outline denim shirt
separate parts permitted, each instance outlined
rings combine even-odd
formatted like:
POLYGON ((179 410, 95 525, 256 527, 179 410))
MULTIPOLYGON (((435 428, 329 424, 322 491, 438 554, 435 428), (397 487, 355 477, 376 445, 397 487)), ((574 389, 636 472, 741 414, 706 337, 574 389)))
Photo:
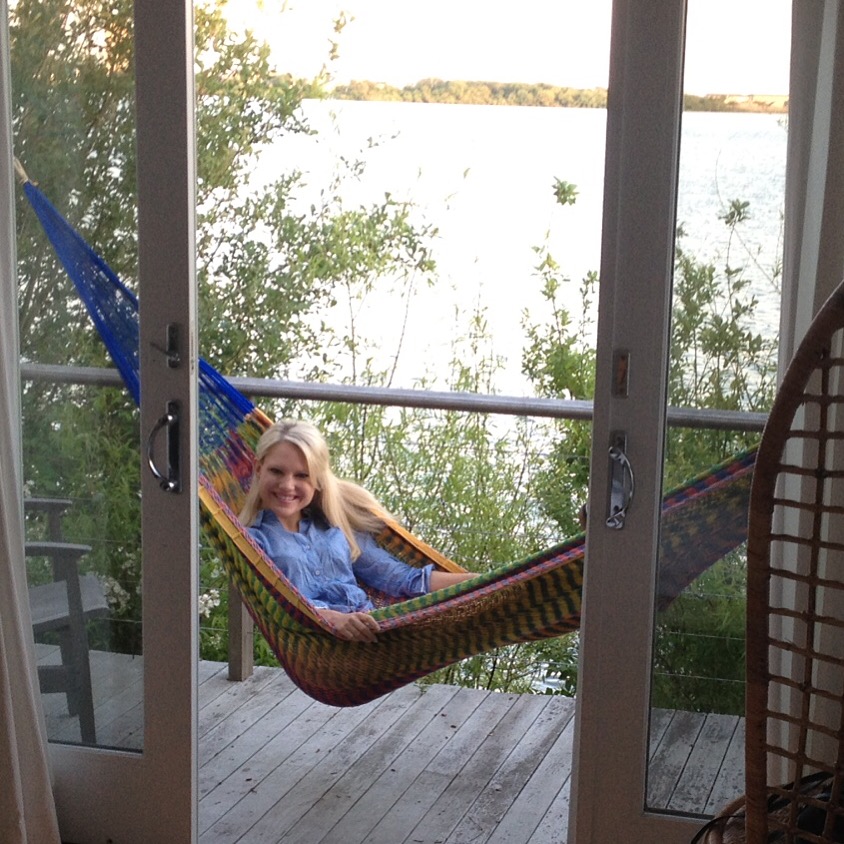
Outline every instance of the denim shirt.
POLYGON ((373 606, 366 593, 358 584, 356 578, 374 588, 394 597, 414 597, 428 592, 432 565, 416 569, 398 560, 378 546, 373 537, 365 532, 355 534, 362 554, 352 563, 350 545, 340 528, 317 523, 305 517, 301 518, 298 533, 285 528, 271 510, 262 510, 249 530, 251 536, 274 563, 308 601, 317 607, 346 612, 370 610, 373 606))

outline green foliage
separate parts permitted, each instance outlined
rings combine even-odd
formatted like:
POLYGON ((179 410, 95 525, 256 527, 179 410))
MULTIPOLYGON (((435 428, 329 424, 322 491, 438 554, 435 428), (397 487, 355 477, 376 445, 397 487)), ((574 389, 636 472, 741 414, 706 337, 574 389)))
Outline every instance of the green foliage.
MULTIPOLYGON (((414 533, 471 571, 484 571, 539 550, 560 538, 535 506, 534 491, 539 457, 537 444, 544 441, 543 425, 523 419, 504 426, 492 416, 464 413, 332 406, 333 419, 324 422, 339 434, 334 452, 350 476, 363 480, 414 533), (353 430, 354 443, 341 444, 353 430)), ((561 660, 562 639, 501 648, 492 654, 482 654, 429 675, 424 681, 514 692, 531 691, 537 664, 561 660)), ((501 362, 490 352, 483 311, 474 314, 467 337, 455 344, 449 389, 461 393, 492 393, 501 362)))
MULTIPOLYGON (((355 80, 345 85, 335 85, 330 93, 333 98, 351 100, 438 103, 472 105, 483 105, 579 108, 607 108, 607 90, 603 88, 582 89, 556 86, 545 83, 508 83, 481 81, 442 80, 432 78, 399 88, 380 82, 355 80)), ((684 111, 715 111, 724 112, 753 111, 771 113, 786 112, 786 103, 776 101, 770 102, 752 97, 740 101, 725 95, 712 95, 700 96, 685 94, 684 99, 684 111)))
MULTIPOLYGON (((511 429, 502 430, 494 417, 482 414, 338 405, 327 406, 320 422, 330 435, 339 470, 370 488, 402 523, 433 546, 469 569, 477 572, 522 557, 543 546, 548 536, 530 495, 535 464, 534 429, 528 421, 516 422, 511 429)), ((478 392, 479 384, 489 385, 498 365, 476 347, 477 357, 467 354, 454 361, 449 388, 457 392, 478 392)))
POLYGON ((697 711, 742 714, 744 710, 744 643, 746 598, 745 589, 746 566, 743 552, 734 552, 705 572, 659 617, 655 649, 652 700, 652 706, 697 711))
MULTIPOLYGON (((10 12, 15 153, 34 179, 50 185, 51 190, 74 214, 92 241, 111 243, 110 260, 121 274, 135 266, 134 213, 127 211, 134 189, 133 83, 131 72, 131 34, 128 15, 113 14, 111 3, 90 0, 82 10, 65 0, 21 1, 10 12)), ((22 353, 26 358, 58 363, 74 359, 83 364, 102 364, 105 359, 101 344, 92 339, 92 332, 75 297, 69 294, 70 285, 46 244, 37 222, 20 194, 17 207, 19 292, 22 353)))
MULTIPOLYGON (((760 268, 741 240, 741 225, 751 217, 747 201, 731 200, 721 216, 728 232, 721 267, 696 260, 683 249, 684 230, 680 226, 675 261, 673 322, 669 368, 669 396, 673 406, 707 408, 753 412, 769 410, 775 390, 777 341, 761 331, 757 318, 758 299, 753 292, 747 269, 749 263, 760 268)), ((744 599, 744 555, 734 553, 704 574, 665 611, 658 615, 654 652, 654 705, 739 714, 743 713, 744 599)), ((702 429, 671 428, 667 434, 665 488, 670 487, 758 441, 758 434, 702 429)), ((764 274, 771 285, 778 284, 779 263, 764 274)))
MULTIPOLYGON (((769 409, 774 393, 776 342, 761 331, 757 318, 758 300, 752 289, 747 267, 762 268, 755 254, 748 251, 741 237, 741 225, 750 218, 749 203, 733 199, 720 216, 726 227, 725 248, 720 265, 701 261, 683 248, 684 231, 679 229, 675 257, 674 290, 668 396, 670 406, 743 411, 763 411, 769 409)), ((743 641, 743 557, 735 554, 706 573, 658 617, 654 655, 654 705, 679 708, 707 708, 712 711, 741 712, 743 641)), ((574 297, 567 288, 571 284, 547 249, 538 247, 537 273, 547 305, 545 322, 537 325, 526 320, 527 339, 522 369, 543 397, 591 399, 594 389, 593 315, 591 308, 597 278, 588 275, 574 297), (562 300, 580 302, 580 311, 575 320, 562 300)), ((586 497, 591 439, 589 425, 568 421, 556 422, 545 467, 537 476, 536 496, 546 515, 566 531, 575 532, 578 509, 586 497)), ((759 435, 730 431, 672 428, 667 433, 664 489, 670 489, 756 441, 759 435)), ((576 194, 567 183, 556 180, 555 192, 561 205, 571 204, 576 194)), ((568 677, 577 668, 571 652, 562 664, 550 667, 568 677)), ((769 283, 778 284, 779 263, 766 273, 769 283)))
MULTIPOLYGON (((669 364, 669 403, 674 406, 753 412, 767 410, 772 403, 775 387, 777 339, 764 334, 757 320, 758 298, 753 292, 745 254, 740 254, 738 267, 734 265, 734 253, 741 224, 749 218, 749 204, 734 199, 721 217, 727 229, 726 247, 721 271, 714 263, 702 263, 683 249, 684 230, 679 228, 676 250, 671 345, 669 364)), ((759 435, 725 431, 675 428, 669 430, 666 446, 669 471, 664 482, 668 488, 755 442, 759 435)), ((768 282, 777 285, 779 269, 777 264, 768 274, 768 282)))
POLYGON ((572 184, 559 179, 555 179, 553 190, 557 202, 561 205, 575 205, 577 194, 577 190, 576 186, 572 184))
MULTIPOLYGON (((249 34, 236 38, 228 31, 220 2, 195 8, 197 124, 197 264, 202 355, 224 373, 257 375, 323 375, 333 369, 331 350, 345 348, 354 338, 333 337, 319 318, 346 285, 373 284, 385 273, 428 272, 432 266, 425 243, 431 232, 412 222, 409 206, 391 200, 351 210, 341 207, 337 180, 325 187, 322 206, 296 211, 303 188, 300 173, 290 172, 271 184, 255 179, 256 156, 282 134, 309 132, 298 109, 303 98, 321 95, 322 79, 309 82, 278 74, 269 62, 269 49, 249 34)), ((99 0, 19 0, 10 17, 16 155, 74 225, 130 287, 137 288, 137 198, 135 168, 134 84, 131 0, 104 3, 99 0)), ((95 546, 89 562, 107 581, 113 595, 112 645, 118 650, 140 650, 139 456, 137 414, 122 391, 67 388, 35 383, 24 389, 24 470, 30 495, 58 494, 76 499, 74 536, 95 546)), ((105 348, 21 193, 17 211, 22 359, 41 363, 107 366, 105 348)), ((207 607, 211 616, 226 603, 207 607)), ((348 176, 360 176, 353 161, 348 176)), ((214 580, 213 565, 203 569, 214 580)))
POLYGON ((24 385, 23 404, 25 409, 39 408, 25 417, 24 464, 27 468, 26 494, 71 499, 76 502, 63 516, 63 531, 67 540, 91 545, 92 551, 82 559, 82 569, 96 572, 104 582, 112 611, 108 621, 96 625, 92 646, 133 653, 140 652, 141 568, 140 542, 139 455, 138 414, 125 390, 39 384, 24 385))
POLYGON ((502 647, 490 653, 476 655, 432 674, 422 680, 423 683, 442 683, 466 687, 522 694, 559 694, 574 697, 577 680, 577 632, 555 638, 502 647))
POLYGON ((603 88, 579 89, 543 84, 502 83, 479 81, 445 81, 437 79, 424 79, 413 85, 409 85, 400 89, 381 83, 362 81, 353 81, 347 85, 336 85, 331 92, 331 96, 338 99, 466 104, 605 108, 607 91, 603 88))
MULTIPOLYGON (((533 497, 538 432, 534 423, 522 421, 509 428, 489 415, 351 404, 310 402, 283 406, 281 414, 310 418, 327 434, 336 474, 361 482, 377 496, 401 523, 422 539, 469 570, 481 572, 544 548, 557 537, 537 510, 533 497)), ((492 655, 482 655, 430 675, 425 682, 441 682, 511 691, 530 691, 538 662, 556 661, 561 644, 544 642, 505 648, 492 655)), ((482 312, 473 317, 468 335, 456 344, 448 388, 460 392, 491 392, 502 363, 491 353, 482 312)), ((223 602, 203 625, 203 652, 224 654, 225 640, 221 638, 223 602)), ((372 369, 369 358, 347 368, 356 383, 380 383, 389 375, 372 369)), ((377 340, 360 336, 353 315, 343 332, 360 342, 347 353, 356 355, 363 347, 371 352, 377 340)), ((264 643, 257 644, 256 660, 263 664, 276 664, 264 643)), ((224 578, 202 579, 207 588, 224 589, 224 578)), ((370 292, 364 283, 353 292, 358 305, 370 292)))
MULTIPOLYGON (((542 285, 541 292, 546 304, 546 320, 540 324, 531 323, 527 312, 523 318, 526 334, 526 342, 522 360, 522 371, 531 380, 539 396, 580 400, 592 400, 595 385, 594 304, 598 280, 596 272, 589 272, 573 293, 571 280, 544 244, 534 250, 539 260, 534 270, 542 285), (578 302, 580 311, 574 316, 561 303, 562 299, 578 302)), ((546 516, 558 526, 562 535, 572 535, 580 530, 579 512, 586 501, 591 441, 591 423, 577 420, 558 420, 554 424, 534 493, 546 516)), ((560 205, 575 205, 577 193, 575 185, 556 179, 553 189, 560 205)))

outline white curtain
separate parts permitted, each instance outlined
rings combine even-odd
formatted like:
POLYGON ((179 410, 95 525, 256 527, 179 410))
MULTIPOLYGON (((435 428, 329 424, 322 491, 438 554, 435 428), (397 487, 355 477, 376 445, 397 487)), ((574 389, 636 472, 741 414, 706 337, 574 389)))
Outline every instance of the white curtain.
MULTIPOLYGON (((791 74, 789 98, 789 131, 786 188, 781 336, 779 364, 782 375, 817 311, 844 278, 844 2, 840 0, 793 0, 791 74)), ((820 738, 812 746, 813 757, 833 762, 839 753, 837 743, 820 738)), ((800 608, 796 590, 780 582, 780 594, 772 596, 775 603, 800 608)), ((792 776, 785 763, 772 762, 768 782, 783 782, 792 776)), ((780 723, 773 742, 785 747, 791 746, 788 727, 780 723)), ((824 612, 844 616, 844 607, 831 606, 831 596, 825 595, 824 612)), ((779 557, 779 565, 801 567, 799 559, 779 557)), ((793 442, 789 461, 800 463, 799 445, 793 442)), ((785 620, 777 634, 787 638, 793 634, 785 620)), ((774 706, 787 710, 797 705, 782 698, 774 706)), ((836 682, 819 675, 816 682, 833 688, 836 682)), ((786 497, 799 499, 799 489, 786 488, 786 497)), ((791 672, 789 665, 784 664, 775 669, 788 676, 791 672)), ((805 535, 811 528, 804 526, 800 531, 805 535)), ((844 537, 824 537, 844 542, 844 537)), ((790 531, 798 530, 796 525, 788 525, 790 531)), ((789 485, 800 483, 791 477, 789 485)), ((775 693, 787 695, 780 687, 775 693)), ((813 717, 822 717, 819 709, 813 717)))
POLYGON ((20 415, 13 193, 14 189, 9 92, 8 9, 6 0, 0 0, 0 195, 0 481, 0 664, 0 841, 4 844, 51 844, 60 840, 49 774, 47 742, 38 689, 23 554, 20 445, 20 415))
POLYGON ((817 310, 844 277, 844 7, 839 0, 793 0, 791 76, 789 98, 789 134, 786 184, 785 225, 780 363, 781 369, 788 363, 817 310))

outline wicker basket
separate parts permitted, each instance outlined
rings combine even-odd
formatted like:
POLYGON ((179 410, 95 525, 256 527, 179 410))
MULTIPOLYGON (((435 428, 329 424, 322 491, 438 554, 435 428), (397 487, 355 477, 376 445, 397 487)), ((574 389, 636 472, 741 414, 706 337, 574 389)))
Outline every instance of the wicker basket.
POLYGON ((745 834, 744 795, 726 806, 717 816, 698 832, 691 844, 743 844, 746 840, 745 834))
MULTIPOLYGON (((830 807, 834 777, 822 772, 807 777, 797 784, 789 784, 769 791, 767 816, 769 825, 768 841, 784 842, 791 841, 807 844, 814 842, 844 842, 844 818, 836 812, 832 815, 830 837, 823 837, 827 814, 833 812, 830 807)), ((748 841, 746 829, 745 797, 742 796, 726 806, 717 816, 698 832, 691 844, 744 844, 748 841)))

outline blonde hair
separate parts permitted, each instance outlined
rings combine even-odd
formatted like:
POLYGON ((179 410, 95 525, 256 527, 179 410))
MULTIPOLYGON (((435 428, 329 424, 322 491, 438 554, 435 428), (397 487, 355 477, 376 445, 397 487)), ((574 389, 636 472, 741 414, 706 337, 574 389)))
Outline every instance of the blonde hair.
POLYGON ((388 514, 374 496, 358 484, 337 478, 331 469, 328 445, 320 431, 311 423, 300 420, 285 419, 271 425, 262 435, 257 445, 251 485, 239 516, 240 521, 247 527, 254 523, 259 511, 263 508, 256 481, 259 470, 271 449, 282 443, 289 443, 297 447, 304 457, 315 493, 311 506, 316 507, 330 524, 341 529, 349 542, 353 560, 360 556, 360 549, 355 537, 355 531, 373 532, 380 530, 388 514))

